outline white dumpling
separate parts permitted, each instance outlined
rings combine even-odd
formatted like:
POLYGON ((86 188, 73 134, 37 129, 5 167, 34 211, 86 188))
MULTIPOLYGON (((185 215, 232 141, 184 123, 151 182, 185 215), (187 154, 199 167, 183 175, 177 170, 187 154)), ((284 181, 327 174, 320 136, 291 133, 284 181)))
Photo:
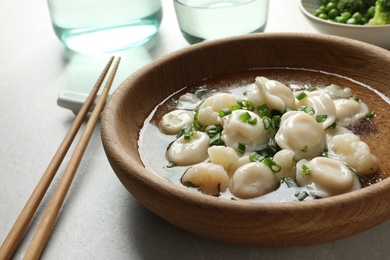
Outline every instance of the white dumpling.
MULTIPOLYGON (((271 94, 278 97, 283 100, 285 108, 287 106, 293 108, 295 103, 295 98, 291 89, 282 83, 278 81, 274 80, 270 80, 264 77, 260 77, 261 79, 265 84, 270 94, 271 94)), ((285 111, 283 109, 281 112, 285 111)))
POLYGON ((255 88, 251 89, 247 94, 247 99, 256 107, 262 104, 266 103, 270 110, 277 110, 281 112, 284 112, 286 106, 294 108, 295 100, 292 92, 290 88, 279 82, 274 80, 269 80, 264 77, 257 77, 255 80, 255 88))
POLYGON ((224 119, 223 129, 221 137, 225 144, 227 146, 237 150, 238 146, 238 143, 242 143, 246 145, 246 151, 252 151, 259 150, 264 148, 268 140, 273 136, 274 130, 270 128, 271 129, 266 130, 263 123, 261 118, 255 113, 250 111, 244 110, 234 110, 229 116, 225 116, 224 119), (240 116, 245 113, 248 113, 252 119, 254 118, 258 121, 254 124, 250 124, 247 122, 243 122, 240 118, 240 116))
POLYGON ((344 134, 337 135, 332 138, 332 145, 331 149, 328 153, 329 157, 344 161, 347 165, 355 170, 358 175, 367 175, 372 174, 376 172, 378 168, 378 159, 372 154, 371 154, 369 146, 364 142, 360 140, 360 138, 352 133, 346 133, 344 134))
POLYGON ((280 181, 282 177, 294 178, 295 180, 295 176, 296 170, 295 171, 296 162, 294 158, 295 153, 292 151, 287 149, 283 149, 279 151, 273 156, 273 160, 276 164, 280 165, 281 169, 279 172, 274 172, 274 175, 277 180, 280 181))
POLYGON ((187 170, 184 174, 181 179, 181 183, 186 186, 192 186, 199 187, 200 191, 205 194, 217 196, 221 192, 225 191, 229 184, 229 177, 227 173, 224 168, 220 165, 212 163, 201 163, 193 166, 187 170))
POLYGON ((369 111, 367 106, 364 102, 358 101, 351 99, 336 99, 338 100, 334 100, 334 102, 336 109, 336 119, 339 124, 346 125, 364 117, 369 111))
POLYGON ((276 143, 283 149, 288 149, 294 152, 294 160, 306 159, 313 158, 321 154, 321 152, 326 148, 326 140, 324 130, 321 124, 316 121, 314 117, 302 111, 290 111, 282 115, 280 127, 275 136, 276 143))
POLYGON ((313 91, 311 92, 305 92, 307 96, 306 97, 302 99, 297 101, 297 107, 304 106, 310 107, 314 109, 314 117, 326 115, 326 117, 325 121, 321 122, 320 122, 323 126, 324 130, 325 129, 334 123, 336 119, 336 109, 335 105, 333 101, 328 95, 323 93, 319 91, 313 91))
POLYGON ((329 197, 360 189, 361 186, 357 176, 350 168, 341 161, 323 157, 316 157, 310 161, 305 159, 299 161, 296 166, 296 180, 301 187, 305 186, 312 196, 321 197, 329 197))
POLYGON ((232 164, 228 172, 229 176, 233 176, 237 169, 240 167, 244 165, 252 162, 249 155, 245 155, 241 157, 239 157, 239 159, 233 164, 232 164))
POLYGON ((219 115, 219 112, 224 109, 229 108, 229 110, 232 106, 237 105, 238 98, 234 95, 229 93, 219 93, 207 98, 200 106, 198 113, 198 121, 204 126, 212 125, 221 124, 221 119, 219 115))
POLYGON ((213 146, 209 148, 208 147, 208 152, 210 159, 211 163, 218 164, 224 167, 224 169, 228 172, 229 172, 231 167, 238 161, 239 157, 234 149, 230 147, 220 146, 213 146))
POLYGON ((179 109, 183 109, 192 110, 196 108, 201 102, 201 101, 196 95, 196 94, 191 93, 187 93, 179 97, 179 103, 177 104, 177 108, 179 109))
POLYGON ((191 125, 193 122, 194 118, 194 114, 192 111, 182 110, 178 109, 170 112, 164 115, 161 119, 159 125, 161 130, 166 134, 171 135, 178 134, 183 126, 186 125, 191 125))
POLYGON ((340 86, 333 84, 330 85, 325 87, 319 90, 320 91, 328 95, 329 95, 329 97, 333 99, 342 98, 350 98, 352 95, 352 91, 351 89, 347 87, 343 88, 340 86))
POLYGON ((202 162, 208 158, 207 150, 209 147, 209 142, 210 138, 207 134, 199 131, 197 131, 189 140, 185 140, 183 136, 174 141, 169 147, 167 151, 167 159, 171 162, 173 162, 180 166, 196 164, 202 162))
POLYGON ((239 198, 245 199, 257 197, 266 194, 275 190, 278 183, 273 175, 273 173, 270 168, 261 162, 253 162, 244 165, 238 168, 234 174, 231 181, 230 190, 233 195, 239 198))

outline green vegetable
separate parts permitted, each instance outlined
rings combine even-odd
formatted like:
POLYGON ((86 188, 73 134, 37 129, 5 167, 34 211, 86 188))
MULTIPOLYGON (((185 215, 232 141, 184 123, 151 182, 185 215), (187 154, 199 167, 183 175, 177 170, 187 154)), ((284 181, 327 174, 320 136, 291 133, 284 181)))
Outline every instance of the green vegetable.
POLYGON ((239 142, 238 145, 238 149, 237 149, 240 154, 244 154, 246 149, 246 144, 244 143, 239 142))
POLYGON ((389 12, 390 0, 320 0, 321 6, 315 10, 314 15, 319 18, 335 22, 356 25, 364 25, 368 24, 373 25, 387 24, 390 23, 390 17, 389 12))
POLYGON ((390 0, 377 0, 376 2, 375 9, 375 13, 373 18, 369 20, 369 25, 379 25, 390 24, 390 0))
POLYGON ((281 166, 275 163, 272 159, 268 157, 263 160, 263 164, 264 164, 270 168, 273 173, 276 173, 281 171, 281 166))
POLYGON ((303 163, 302 167, 302 171, 305 177, 306 176, 310 176, 311 174, 311 169, 305 165, 303 163))
POLYGON ((310 195, 305 191, 303 191, 297 194, 294 195, 299 199, 297 200, 302 201, 308 197, 310 195))
POLYGON ((254 152, 249 156, 249 160, 252 162, 261 162, 264 158, 265 157, 261 155, 256 152, 254 152))
POLYGON ((222 117, 226 116, 232 113, 231 109, 227 108, 225 109, 224 109, 219 112, 219 116, 222 117))

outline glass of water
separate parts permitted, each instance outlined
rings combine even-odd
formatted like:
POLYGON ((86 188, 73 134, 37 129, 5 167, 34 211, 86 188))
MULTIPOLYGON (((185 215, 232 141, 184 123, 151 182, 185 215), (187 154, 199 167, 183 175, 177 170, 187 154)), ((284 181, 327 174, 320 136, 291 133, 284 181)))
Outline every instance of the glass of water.
POLYGON ((177 18, 181 31, 185 39, 191 44, 198 43, 203 41, 232 36, 259 32, 263 32, 266 26, 268 15, 268 10, 269 0, 174 0, 174 4, 177 18))
POLYGON ((127 49, 145 44, 153 39, 157 34, 162 18, 162 11, 161 0, 48 0, 48 4, 52 23, 55 33, 63 44, 70 49, 78 52, 89 53, 104 53, 118 51, 127 49))

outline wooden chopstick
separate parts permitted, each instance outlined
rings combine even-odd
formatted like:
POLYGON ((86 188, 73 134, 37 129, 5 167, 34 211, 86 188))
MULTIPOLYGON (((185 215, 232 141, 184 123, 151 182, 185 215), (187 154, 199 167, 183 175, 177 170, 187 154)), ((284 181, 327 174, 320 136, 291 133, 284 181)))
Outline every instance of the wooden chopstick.
MULTIPOLYGON (((59 167, 71 145, 90 108, 93 104, 96 98, 97 94, 115 57, 111 57, 76 117, 59 147, 30 197, 3 243, 0 249, 0 259, 9 259, 13 254, 16 248, 20 242, 27 227, 39 205, 59 167)), ((106 100, 114 77, 120 61, 120 57, 116 63, 103 91, 92 113, 68 166, 65 171, 57 189, 47 209, 29 248, 26 257, 31 257, 38 258, 43 249, 55 220, 77 168, 80 162, 106 100)))
POLYGON ((36 232, 24 257, 24 259, 38 259, 45 245, 67 193, 69 189, 87 146, 105 104, 120 61, 120 57, 119 57, 113 68, 105 86, 89 119, 72 156, 54 193, 52 198, 49 203, 36 232))

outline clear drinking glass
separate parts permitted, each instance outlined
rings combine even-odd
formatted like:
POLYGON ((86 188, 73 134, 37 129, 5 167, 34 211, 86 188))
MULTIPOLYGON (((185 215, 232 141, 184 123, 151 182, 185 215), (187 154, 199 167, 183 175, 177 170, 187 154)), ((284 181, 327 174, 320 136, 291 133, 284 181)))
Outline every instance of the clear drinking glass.
POLYGON ((174 0, 174 4, 177 18, 181 31, 185 39, 191 44, 213 39, 237 35, 253 33, 259 32, 263 32, 266 26, 268 15, 268 10, 269 0, 180 0, 174 0))
POLYGON ((48 4, 52 23, 55 33, 64 45, 70 49, 75 51, 87 53, 102 53, 122 50, 138 46, 144 44, 154 38, 158 31, 162 17, 162 8, 160 0, 48 0, 48 4))

